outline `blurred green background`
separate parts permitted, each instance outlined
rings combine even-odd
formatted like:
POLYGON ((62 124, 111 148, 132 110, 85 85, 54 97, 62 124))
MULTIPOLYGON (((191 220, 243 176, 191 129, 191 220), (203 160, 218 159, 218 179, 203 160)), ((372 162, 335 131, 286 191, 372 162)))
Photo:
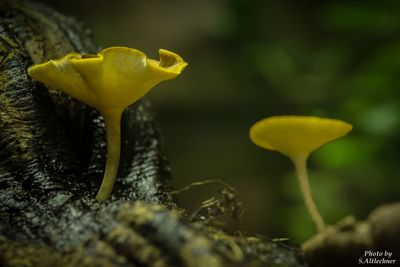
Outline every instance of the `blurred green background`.
MULTIPOLYGON (((165 48, 179 53, 190 65, 178 79, 161 84, 147 96, 157 113, 171 165, 175 188, 180 188, 196 180, 211 179, 222 179, 237 188, 247 209, 241 221, 228 227, 232 230, 239 229, 254 234, 258 233, 272 237, 288 237, 297 242, 302 242, 314 233, 314 228, 303 203, 290 160, 281 155, 261 149, 252 144, 248 137, 248 129, 255 121, 268 116, 282 114, 315 115, 342 119, 354 124, 354 130, 349 136, 325 146, 313 154, 308 163, 312 189, 321 212, 327 222, 333 224, 350 213, 362 219, 379 204, 400 199, 400 24, 400 1, 352 0, 341 1, 253 0, 222 0, 166 1, 162 0, 68 1, 41 0, 62 12, 78 18, 93 30, 94 37, 101 47, 120 45, 138 48, 152 57, 157 57, 157 48, 165 48)), ((211 186, 194 189, 180 196, 183 206, 193 209, 214 193, 211 186)))

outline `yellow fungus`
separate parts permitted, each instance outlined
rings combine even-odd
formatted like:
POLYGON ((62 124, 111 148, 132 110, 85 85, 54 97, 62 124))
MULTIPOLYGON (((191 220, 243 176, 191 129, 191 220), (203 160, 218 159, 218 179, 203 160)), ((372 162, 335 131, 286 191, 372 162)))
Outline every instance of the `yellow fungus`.
POLYGON ((126 107, 140 99, 153 87, 162 81, 172 79, 179 75, 188 64, 178 55, 163 49, 159 50, 160 61, 147 58, 143 52, 135 49, 124 47, 109 47, 96 54, 85 55, 74 52, 59 59, 32 66, 28 70, 28 74, 33 78, 48 85, 53 88, 58 89, 87 104, 99 110, 103 116, 106 124, 107 154, 106 166, 103 180, 96 197, 98 201, 106 201, 111 193, 117 176, 120 156, 120 130, 121 114, 126 107))
POLYGON ((300 187, 308 210, 316 226, 318 231, 323 231, 325 224, 317 208, 311 193, 306 166, 307 159, 310 153, 325 144, 346 135, 353 127, 349 124, 340 120, 315 117, 305 116, 274 116, 262 120, 254 124, 250 130, 250 138, 255 144, 265 149, 277 151, 287 156, 291 159, 295 166, 300 187))

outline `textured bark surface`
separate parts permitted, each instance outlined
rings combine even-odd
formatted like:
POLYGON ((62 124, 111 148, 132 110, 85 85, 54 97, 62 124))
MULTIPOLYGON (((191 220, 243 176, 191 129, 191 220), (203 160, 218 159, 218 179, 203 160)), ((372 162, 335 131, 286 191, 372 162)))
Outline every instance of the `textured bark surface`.
POLYGON ((160 148, 159 140, 153 117, 144 104, 138 104, 128 109, 124 114, 122 134, 125 138, 122 150, 123 158, 118 181, 112 199, 104 205, 98 204, 93 197, 98 189, 104 167, 105 156, 104 126, 101 117, 92 109, 59 92, 49 92, 44 85, 27 77, 26 69, 30 65, 61 56, 74 50, 85 53, 97 50, 82 26, 44 7, 33 4, 17 4, 11 7, 5 1, 0 8, 1 22, 1 37, 0 144, 0 170, 1 232, 14 240, 21 241, 28 239, 59 248, 73 245, 112 225, 112 211, 117 209, 121 202, 130 199, 141 199, 149 202, 170 204, 168 168, 160 148), (23 213, 17 212, 23 208, 23 213))
POLYGON ((118 178, 111 199, 101 204, 94 199, 103 175, 105 159, 104 125, 101 116, 93 109, 57 91, 50 91, 42 84, 31 79, 26 72, 28 66, 62 56, 69 52, 94 53, 99 50, 91 40, 89 32, 81 24, 46 7, 29 2, 0 0, 0 266, 222 266, 303 266, 299 252, 280 243, 252 237, 227 235, 216 227, 216 216, 236 211, 235 193, 225 189, 221 196, 192 216, 185 216, 173 201, 170 184, 169 168, 160 143, 160 137, 151 111, 147 103, 142 102, 128 108, 123 115, 122 136, 122 156, 118 178))

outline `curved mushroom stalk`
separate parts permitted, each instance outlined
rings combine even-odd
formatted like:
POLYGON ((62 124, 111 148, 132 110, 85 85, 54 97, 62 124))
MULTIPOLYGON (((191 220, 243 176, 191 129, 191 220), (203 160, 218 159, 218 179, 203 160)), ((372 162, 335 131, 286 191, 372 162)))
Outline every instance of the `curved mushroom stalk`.
POLYGON ((308 157, 312 151, 329 142, 339 138, 347 134, 353 127, 349 124, 339 120, 315 117, 301 116, 274 116, 262 120, 254 124, 250 130, 250 138, 256 145, 269 150, 275 150, 287 156, 291 159, 295 166, 299 183, 306 206, 311 217, 319 232, 325 228, 325 224, 318 210, 312 195, 309 183, 306 164, 308 157))
POLYGON ((30 67, 27 72, 31 77, 48 85, 62 91, 100 111, 105 119, 107 139, 107 158, 105 172, 102 184, 96 198, 100 201, 107 200, 112 191, 118 172, 121 145, 120 128, 121 115, 124 109, 141 98, 156 85, 162 81, 172 79, 179 75, 188 64, 178 55, 163 49, 159 50, 160 60, 148 59, 144 53, 138 50, 125 47, 112 47, 104 49, 95 55, 84 55, 74 52, 67 55, 60 59, 50 61, 30 67))
POLYGON ((299 184, 306 207, 316 227, 318 232, 323 231, 325 227, 325 223, 317 207, 312 194, 309 182, 307 168, 307 163, 308 155, 298 155, 300 156, 293 157, 292 160, 295 166, 296 171, 299 184))
POLYGON ((118 174, 119 165, 121 148, 121 120, 122 112, 113 112, 115 113, 103 114, 106 130, 107 154, 106 161, 106 165, 103 179, 101 185, 97 194, 96 199, 101 202, 107 200, 111 194, 114 185, 118 174))

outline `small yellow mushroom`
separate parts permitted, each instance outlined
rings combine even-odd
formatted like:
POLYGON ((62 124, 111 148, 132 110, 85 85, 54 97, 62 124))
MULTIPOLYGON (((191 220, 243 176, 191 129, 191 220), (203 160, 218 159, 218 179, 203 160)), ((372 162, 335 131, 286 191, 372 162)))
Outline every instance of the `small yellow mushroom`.
POLYGON ((274 116, 262 120, 254 124, 250 130, 250 138, 256 145, 269 150, 275 150, 287 156, 291 159, 295 166, 300 187, 308 210, 319 232, 324 229, 325 224, 317 208, 311 193, 306 166, 307 160, 311 152, 323 145, 329 142, 339 138, 347 134, 352 129, 352 125, 340 120, 305 116, 274 116))
POLYGON ((96 197, 97 201, 104 201, 108 199, 112 191, 118 171, 121 145, 120 127, 122 111, 129 105, 137 101, 153 87, 162 81, 172 79, 179 75, 187 65, 180 56, 172 52, 160 48, 159 52, 160 60, 148 59, 145 54, 138 50, 125 47, 111 47, 103 50, 96 54, 85 55, 73 52, 59 59, 32 66, 28 69, 28 73, 31 77, 48 85, 53 88, 58 89, 87 104, 99 110, 104 118, 106 127, 107 151, 107 161, 103 180, 96 197))

